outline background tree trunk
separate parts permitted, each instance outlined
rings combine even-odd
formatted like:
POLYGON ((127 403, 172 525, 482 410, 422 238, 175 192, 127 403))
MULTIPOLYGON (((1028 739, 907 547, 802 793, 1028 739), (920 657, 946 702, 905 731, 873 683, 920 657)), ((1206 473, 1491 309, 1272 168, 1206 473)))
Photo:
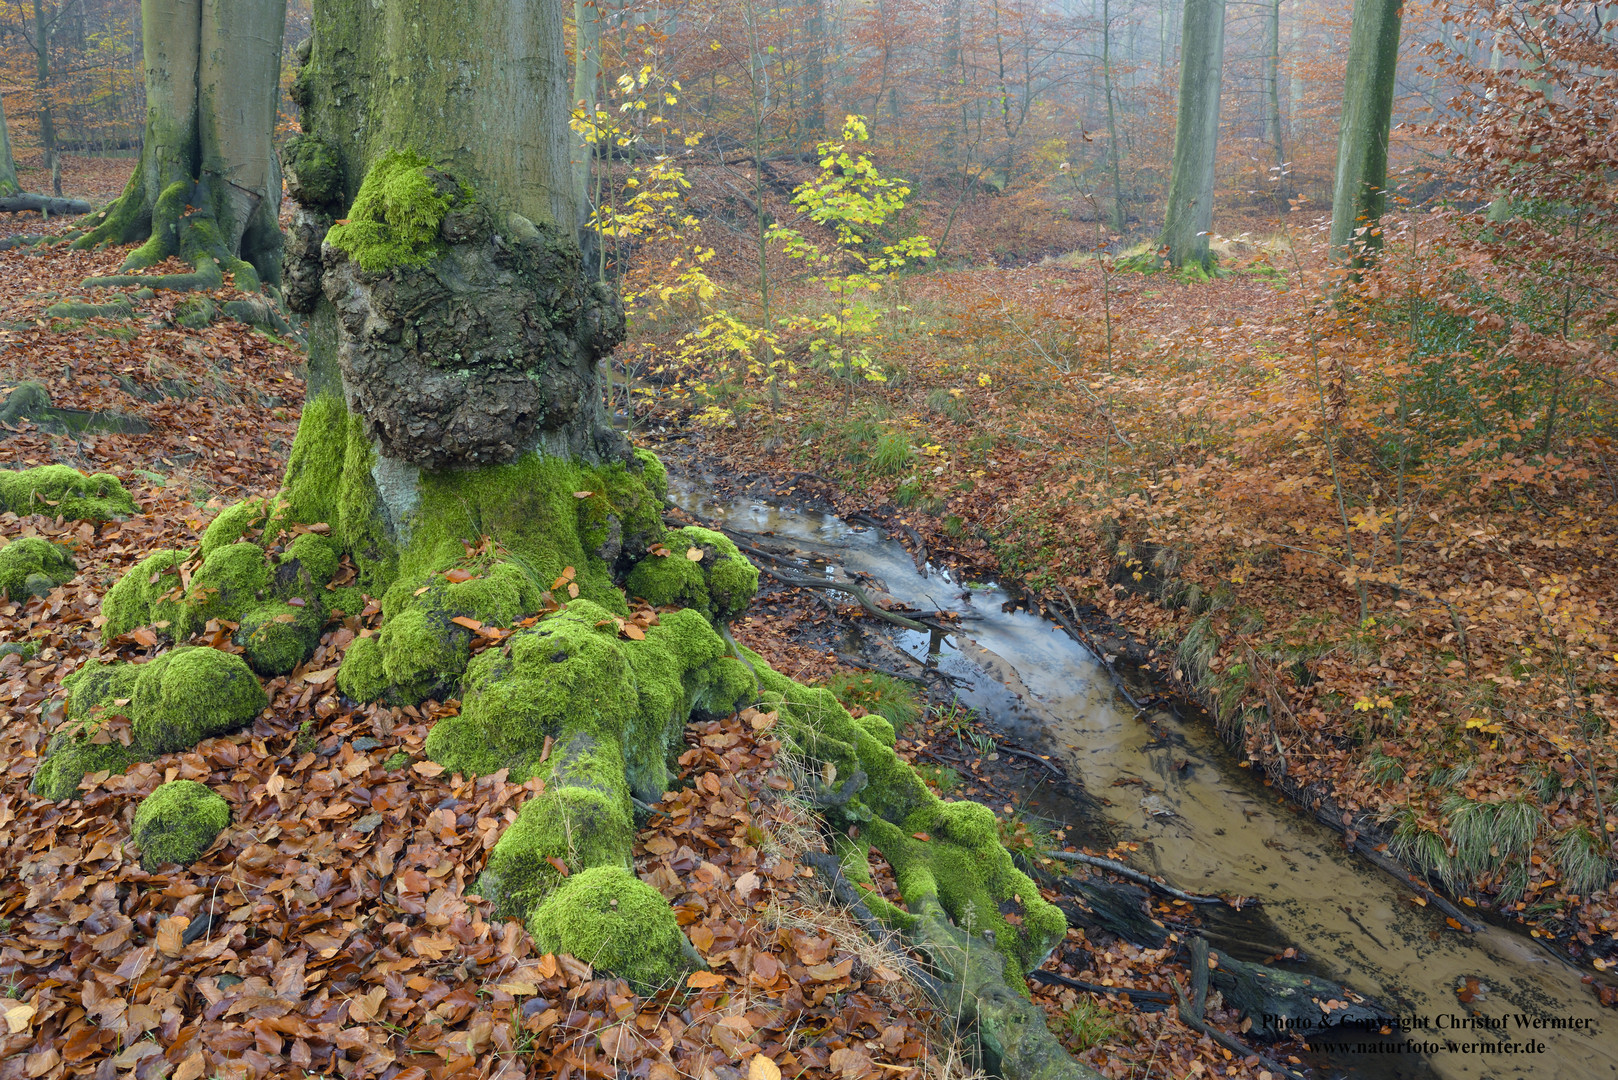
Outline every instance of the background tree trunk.
POLYGON ((21 189, 12 153, 9 135, 9 126, 2 107, 0 105, 0 196, 8 196, 20 193, 21 189))
POLYGON ((1219 126, 1225 17, 1224 0, 1185 0, 1182 30, 1182 58, 1176 130, 1164 228, 1160 241, 1169 264, 1177 268, 1193 262, 1208 270, 1211 262, 1208 239, 1212 221, 1215 163, 1219 126))
MULTIPOLYGON (((170 287, 217 287, 225 270, 236 273, 238 286, 248 289, 279 281, 282 243, 278 221, 282 180, 273 145, 286 0, 142 0, 142 26, 148 111, 142 157, 123 195, 102 212, 93 229, 76 242, 77 246, 147 241, 125 261, 124 271, 142 269, 177 254, 193 264, 196 273, 141 280, 170 287)), ((135 280, 122 276, 98 280, 108 284, 135 280)))
POLYGON ((1330 242, 1334 250, 1345 253, 1356 266, 1364 262, 1382 245, 1379 223, 1384 209, 1388 151, 1401 26, 1402 0, 1356 0, 1351 27, 1340 127, 1330 242))
MULTIPOLYGON (((600 70, 600 0, 574 0, 575 40, 575 61, 573 91, 575 105, 582 108, 587 119, 594 123, 600 70)), ((596 146, 582 131, 575 141, 573 163, 577 227, 586 267, 600 271, 601 248, 599 238, 588 224, 592 209, 590 183, 596 146)))
POLYGON ((32 0, 35 26, 36 78, 36 93, 38 97, 38 116, 41 144, 45 167, 51 172, 53 179, 53 195, 62 195, 57 157, 56 135, 51 86, 50 48, 55 16, 47 20, 42 0, 32 0))
POLYGON ((1271 0, 1265 15, 1265 45, 1264 74, 1265 110, 1264 114, 1265 138, 1274 148, 1277 192, 1284 208, 1290 193, 1285 170, 1286 162, 1280 93, 1280 26, 1281 0, 1271 0))

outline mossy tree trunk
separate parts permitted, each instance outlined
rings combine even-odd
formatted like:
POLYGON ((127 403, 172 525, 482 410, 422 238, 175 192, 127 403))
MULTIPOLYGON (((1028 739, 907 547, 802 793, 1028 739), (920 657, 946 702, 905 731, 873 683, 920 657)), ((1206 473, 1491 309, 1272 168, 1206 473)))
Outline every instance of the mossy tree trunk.
MULTIPOLYGON (((479 887, 503 916, 522 918, 542 949, 569 952, 648 989, 677 977, 692 951, 662 897, 632 874, 633 805, 662 797, 687 720, 757 704, 816 778, 835 828, 868 837, 902 873, 906 898, 993 945, 1007 974, 1018 977, 1060 941, 1066 924, 999 844, 992 813, 975 803, 943 804, 894 753, 895 731, 881 716, 852 717, 829 691, 797 685, 733 642, 725 626, 751 602, 759 574, 721 533, 663 527, 666 475, 653 454, 635 450, 606 420, 596 366, 621 335, 618 299, 584 272, 576 238, 561 0, 315 0, 315 32, 294 86, 304 132, 286 151, 288 188, 298 202, 286 265, 288 303, 310 316, 308 397, 280 496, 228 508, 207 528, 198 551, 155 552, 107 593, 105 635, 152 624, 179 642, 213 618, 233 622, 247 662, 260 676, 291 673, 310 656, 328 619, 380 600, 381 628, 350 643, 335 686, 354 701, 459 698, 462 709, 430 730, 427 754, 455 772, 545 781, 492 851, 479 887)), ((36 787, 70 794, 85 769, 110 767, 92 739, 95 709, 133 675, 85 676, 36 787)), ((136 728, 162 727, 134 702, 136 728)))
POLYGON ((1182 29, 1182 50, 1176 130, 1164 227, 1159 243, 1165 250, 1168 264, 1178 268, 1192 262, 1207 270, 1211 263, 1208 239, 1212 224, 1214 178, 1219 125, 1225 19, 1225 0, 1185 0, 1182 29))
MULTIPOLYGON (((142 29, 148 111, 141 158, 122 196, 89 221, 92 229, 75 242, 80 247, 145 241, 124 263, 124 272, 144 269, 176 255, 195 266, 195 273, 144 282, 175 288, 219 286, 226 272, 235 273, 237 286, 251 290, 280 280, 282 238, 278 222, 283 179, 273 145, 286 0, 142 0, 142 29)), ((120 283, 130 279, 122 275, 91 283, 120 283)))
POLYGON ((1382 246, 1380 223, 1385 203, 1388 152, 1400 37, 1403 0, 1356 0, 1351 24, 1341 119, 1330 238, 1331 247, 1355 266, 1366 264, 1382 246))

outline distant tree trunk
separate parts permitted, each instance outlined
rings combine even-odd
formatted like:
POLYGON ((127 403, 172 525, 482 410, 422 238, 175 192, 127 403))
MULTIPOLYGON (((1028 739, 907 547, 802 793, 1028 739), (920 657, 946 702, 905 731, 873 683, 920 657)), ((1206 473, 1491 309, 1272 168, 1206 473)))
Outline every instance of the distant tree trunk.
MULTIPOLYGON (((248 290, 279 281, 282 239, 278 221, 283 177, 273 146, 286 0, 142 0, 142 16, 147 112, 142 157, 122 196, 102 211, 94 228, 74 243, 78 247, 146 241, 124 261, 125 272, 149 267, 171 256, 180 256, 196 267, 195 273, 138 279, 172 288, 213 288, 223 283, 224 271, 236 273, 238 287, 248 290)), ((91 281, 108 285, 137 279, 123 275, 91 281)))
POLYGON ((1164 228, 1160 240, 1170 266, 1180 267, 1193 262, 1207 270, 1211 262, 1207 233, 1211 230, 1215 162, 1219 125, 1225 18, 1224 0, 1185 0, 1181 40, 1182 55, 1175 140, 1164 228))
POLYGON ((8 196, 20 193, 21 189, 12 153, 9 135, 9 127, 2 106, 0 106, 0 196, 8 196))
MULTIPOLYGON (((583 109, 586 118, 593 124, 595 119, 600 69, 600 0, 574 0, 575 50, 573 93, 575 106, 583 109)), ((600 271, 604 261, 599 237, 589 225, 592 209, 590 183, 597 146, 581 131, 575 140, 573 170, 579 241, 586 271, 600 271)))
POLYGON ((812 145, 825 135, 824 94, 826 74, 827 32, 824 14, 824 0, 809 0, 805 27, 808 38, 808 48, 804 68, 804 126, 805 140, 812 145))
POLYGON ((57 157, 56 133, 51 88, 50 48, 54 19, 47 21, 42 0, 33 0, 35 30, 37 107, 41 142, 45 168, 50 170, 53 180, 53 193, 58 196, 62 195, 57 157))
POLYGON ((1330 240, 1332 247, 1356 265, 1366 263, 1382 245, 1379 224, 1384 208, 1388 153, 1403 0, 1356 0, 1351 26, 1341 118, 1330 240))
POLYGON ((1282 0, 1269 0, 1265 23, 1266 33, 1266 54, 1264 60, 1265 104, 1265 139, 1274 147, 1278 194, 1284 201, 1288 196, 1288 187, 1284 169, 1286 161, 1279 87, 1280 14, 1282 0))
POLYGON ((1102 7, 1103 50, 1102 62, 1109 140, 1109 156, 1113 194, 1113 203, 1110 215, 1110 225, 1115 233, 1123 233, 1125 221, 1124 198, 1120 176, 1120 156, 1115 113, 1113 81, 1111 71, 1111 37, 1110 0, 1103 0, 1102 7))

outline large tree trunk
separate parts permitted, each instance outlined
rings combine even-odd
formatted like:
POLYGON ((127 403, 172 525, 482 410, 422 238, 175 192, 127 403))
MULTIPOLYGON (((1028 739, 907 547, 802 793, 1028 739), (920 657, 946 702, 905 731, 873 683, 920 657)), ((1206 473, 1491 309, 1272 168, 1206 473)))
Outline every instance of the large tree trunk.
POLYGON ((1208 237, 1212 222, 1215 163, 1219 125, 1225 17, 1224 0, 1185 0, 1182 30, 1182 56, 1175 141, 1165 220, 1160 246, 1167 249, 1167 262, 1176 268, 1193 262, 1208 270, 1211 264, 1208 237))
MULTIPOLYGON (((288 149, 288 186, 299 205, 288 253, 288 301, 311 315, 308 395, 280 498, 228 508, 206 530, 199 554, 160 551, 131 570, 102 603, 109 638, 149 624, 179 642, 214 619, 233 623, 246 660, 228 657, 247 676, 293 674, 309 657, 328 618, 380 598, 381 629, 351 641, 334 681, 351 700, 405 703, 456 696, 463 706, 429 731, 426 752, 451 771, 545 781, 491 852, 478 888, 502 916, 523 919, 542 950, 572 953, 649 990, 679 977, 690 948, 663 898, 632 874, 633 803, 661 798, 689 716, 723 715, 756 702, 817 781, 834 828, 865 830, 903 875, 910 898, 977 935, 1012 980, 1039 963, 1064 933, 1065 923, 998 843, 992 812, 974 803, 943 804, 894 753, 895 732, 881 717, 852 718, 828 691, 796 685, 732 640, 725 625, 750 603, 759 575, 724 535, 695 527, 666 532, 661 515, 667 480, 654 455, 633 449, 605 419, 596 364, 621 333, 617 298, 583 273, 576 236, 560 0, 314 0, 315 35, 296 82, 305 134, 288 149)), ((82 774, 175 750, 186 738, 159 730, 133 693, 134 746, 93 744, 84 728, 67 728, 36 775, 36 790, 70 796, 82 774)), ((128 664, 75 683, 72 717, 112 694, 130 698, 128 664)), ((251 717, 257 697, 244 693, 237 712, 197 706, 218 729, 251 717)))
POLYGON ((282 240, 278 220, 283 180, 273 145, 286 0, 142 0, 142 26, 148 111, 141 159, 123 195, 104 210, 76 246, 146 241, 124 261, 125 272, 147 268, 175 255, 193 263, 195 274, 92 279, 92 284, 140 281, 164 287, 217 287, 229 271, 244 290, 279 281, 282 240))
POLYGON ((1356 0, 1351 27, 1340 125, 1330 244, 1356 266, 1367 262, 1383 244, 1379 225, 1385 202, 1386 174, 1403 0, 1356 0))
MULTIPOLYGON (((592 126, 596 118, 600 69, 601 0, 574 0, 575 54, 573 93, 575 107, 581 109, 592 126)), ((599 236, 589 224, 592 211, 590 185, 597 146, 585 131, 580 131, 575 140, 573 165, 577 228, 587 267, 595 267, 599 278, 601 254, 599 236)))

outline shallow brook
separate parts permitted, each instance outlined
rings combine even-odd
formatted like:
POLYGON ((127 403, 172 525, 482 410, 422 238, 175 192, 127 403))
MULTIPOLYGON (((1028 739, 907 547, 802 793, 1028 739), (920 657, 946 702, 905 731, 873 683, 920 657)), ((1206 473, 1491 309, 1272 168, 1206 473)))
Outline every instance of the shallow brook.
MULTIPOLYGON (((1390 1035, 1337 1033, 1338 1044, 1305 1060, 1321 1076, 1475 1078, 1481 1080, 1550 1077, 1594 1080, 1618 1077, 1618 1014, 1599 1005, 1579 970, 1516 929, 1491 925, 1472 935, 1448 928, 1442 911, 1417 905, 1409 888, 1345 847, 1342 839, 1242 766, 1209 725, 1157 710, 1138 716, 1100 661, 1057 626, 1025 610, 1005 611, 1012 597, 993 585, 965 584, 933 566, 919 573, 908 551, 876 530, 857 527, 834 516, 765 503, 755 498, 722 499, 699 478, 671 477, 673 501, 704 520, 777 541, 813 556, 800 573, 867 575, 890 596, 920 611, 956 611, 960 630, 943 640, 934 663, 957 680, 957 696, 1019 744, 1050 756, 1089 797, 1069 798, 1040 783, 1029 806, 1044 817, 1072 823, 1075 838, 1114 836, 1140 845, 1131 862, 1186 890, 1260 898, 1257 909, 1204 908, 1210 945, 1239 959, 1260 960, 1293 946, 1307 957, 1306 969, 1376 1000, 1409 1026, 1390 1035), (1404 1044, 1392 1052, 1356 1053, 1356 1043, 1404 1044), (1472 977, 1479 991, 1464 1005, 1455 991, 1472 977)), ((886 626, 883 635, 918 659, 928 656, 929 635, 886 626)))

